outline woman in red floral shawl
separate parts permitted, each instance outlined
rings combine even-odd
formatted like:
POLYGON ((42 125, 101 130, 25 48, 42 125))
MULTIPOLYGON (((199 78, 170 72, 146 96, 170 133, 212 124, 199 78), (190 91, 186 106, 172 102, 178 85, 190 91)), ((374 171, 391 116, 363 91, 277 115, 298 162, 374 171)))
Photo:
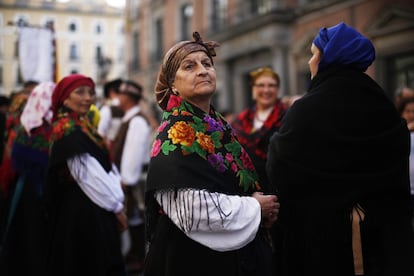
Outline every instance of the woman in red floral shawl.
MULTIPOLYGON (((260 183, 263 188, 264 192, 273 194, 277 192, 274 186, 269 182, 266 170, 266 166, 268 147, 270 137, 280 128, 281 120, 285 112, 285 108, 278 97, 280 82, 280 78, 278 74, 269 67, 262 67, 251 72, 250 75, 252 83, 252 94, 255 104, 239 113, 233 122, 232 126, 236 134, 238 140, 247 151, 257 171, 260 183)), ((270 231, 274 248, 280 243, 278 222, 273 225, 270 231)), ((278 259, 276 255, 278 252, 274 251, 273 262, 275 271, 281 266, 277 262, 278 259)))
POLYGON ((280 82, 280 78, 278 74, 269 67, 262 67, 250 73, 252 84, 252 94, 255 104, 239 113, 232 124, 234 130, 239 141, 248 152, 258 173, 261 185, 266 192, 274 193, 275 189, 270 184, 265 170, 265 166, 267 157, 267 150, 270 138, 275 131, 280 127, 281 119, 285 112, 285 109, 278 97, 280 82))

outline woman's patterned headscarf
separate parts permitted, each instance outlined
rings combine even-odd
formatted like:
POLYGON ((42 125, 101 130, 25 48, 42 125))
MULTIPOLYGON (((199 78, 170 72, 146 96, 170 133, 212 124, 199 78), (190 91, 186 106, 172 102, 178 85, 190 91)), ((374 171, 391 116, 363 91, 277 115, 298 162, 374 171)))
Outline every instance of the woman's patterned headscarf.
POLYGON ((214 48, 219 46, 219 44, 213 41, 203 42, 201 37, 198 32, 194 32, 193 35, 194 41, 183 41, 179 42, 172 47, 166 54, 164 58, 159 72, 158 77, 155 88, 155 92, 158 104, 165 111, 170 95, 174 92, 172 92, 172 85, 174 81, 176 73, 182 61, 185 57, 191 53, 201 51, 206 53, 213 63, 213 58, 211 57, 216 56, 214 48))
POLYGON ((32 129, 41 126, 44 120, 50 123, 52 119, 52 112, 51 108, 52 104, 52 94, 55 87, 55 83, 51 82, 42 82, 35 87, 31 92, 21 116, 20 120, 22 125, 26 131, 29 136, 32 129))

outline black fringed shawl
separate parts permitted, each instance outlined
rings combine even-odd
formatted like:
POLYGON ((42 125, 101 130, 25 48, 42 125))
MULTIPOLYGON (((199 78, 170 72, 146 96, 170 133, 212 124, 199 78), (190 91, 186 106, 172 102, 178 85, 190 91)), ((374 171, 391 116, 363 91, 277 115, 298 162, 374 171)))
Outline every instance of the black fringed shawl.
POLYGON ((259 188, 256 171, 247 153, 235 138, 230 127, 220 114, 211 109, 210 113, 206 114, 195 106, 173 95, 171 101, 176 99, 176 105, 169 111, 164 112, 163 119, 152 147, 146 190, 148 229, 148 233, 151 237, 159 208, 153 197, 155 190, 175 190, 181 188, 191 188, 236 195, 249 195, 259 188))
MULTIPOLYGON (((97 133, 87 117, 81 117, 75 113, 68 110, 60 110, 57 120, 53 124, 47 185, 45 193, 46 197, 47 218, 46 223, 48 242, 47 240, 46 265, 46 275, 55 275, 59 274, 70 275, 90 274, 99 275, 125 275, 124 261, 122 257, 120 236, 116 218, 114 213, 106 210, 94 203, 81 188, 72 176, 67 166, 67 159, 78 158, 80 162, 84 162, 82 154, 87 153, 97 160, 106 172, 110 171, 112 167, 108 151, 103 140, 97 133)), ((87 165, 77 168, 81 174, 81 169, 88 169, 87 165)))

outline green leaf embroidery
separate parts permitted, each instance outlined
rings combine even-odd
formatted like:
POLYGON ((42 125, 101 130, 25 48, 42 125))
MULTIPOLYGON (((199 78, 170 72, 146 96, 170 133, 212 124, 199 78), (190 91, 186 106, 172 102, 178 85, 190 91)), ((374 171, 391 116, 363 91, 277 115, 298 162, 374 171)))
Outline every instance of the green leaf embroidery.
POLYGON ((171 152, 175 150, 178 147, 170 143, 170 140, 165 140, 167 141, 164 141, 161 147, 161 149, 164 155, 168 155, 170 151, 171 152))
POLYGON ((222 146, 222 145, 221 141, 220 141, 222 137, 222 133, 217 131, 211 134, 211 138, 214 143, 216 149, 217 148, 221 148, 222 146))

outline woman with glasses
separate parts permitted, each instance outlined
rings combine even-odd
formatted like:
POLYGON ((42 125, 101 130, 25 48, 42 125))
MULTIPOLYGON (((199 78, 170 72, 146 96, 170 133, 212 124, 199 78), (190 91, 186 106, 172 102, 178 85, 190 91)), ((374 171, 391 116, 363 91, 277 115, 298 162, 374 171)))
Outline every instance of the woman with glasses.
POLYGON ((232 124, 232 126, 235 131, 239 141, 247 151, 255 166, 258 173, 261 186, 268 192, 276 192, 269 185, 265 170, 265 166, 267 154, 267 149, 270 138, 275 131, 277 131, 280 125, 280 121, 285 111, 285 109, 278 97, 280 82, 280 77, 275 71, 268 67, 262 67, 251 72, 250 75, 252 83, 252 97, 255 102, 254 105, 247 108, 240 113, 232 124))

